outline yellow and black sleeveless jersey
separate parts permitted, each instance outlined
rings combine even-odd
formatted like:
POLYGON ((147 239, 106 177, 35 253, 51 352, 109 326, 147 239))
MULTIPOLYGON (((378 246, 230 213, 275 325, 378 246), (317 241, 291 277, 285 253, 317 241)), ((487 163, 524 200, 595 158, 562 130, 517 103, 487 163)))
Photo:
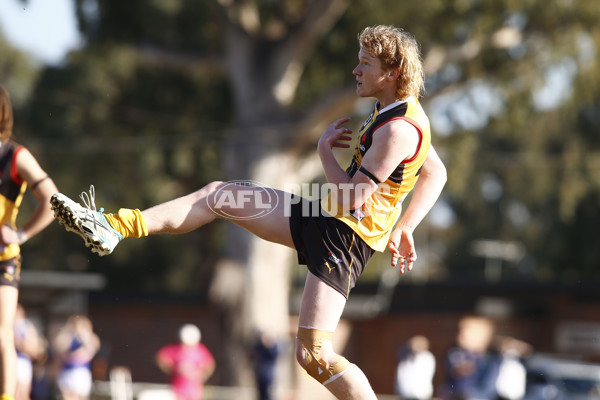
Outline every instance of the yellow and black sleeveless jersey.
POLYGON ((374 250, 382 251, 386 249, 391 231, 400 216, 402 203, 407 194, 414 188, 423 164, 427 157, 431 142, 431 137, 429 120, 417 99, 412 97, 405 101, 397 102, 381 111, 376 108, 360 129, 355 151, 352 161, 346 171, 351 177, 359 170, 362 160, 372 143, 373 137, 381 126, 391 121, 401 119, 406 121, 415 127, 419 135, 419 142, 416 153, 409 158, 402 161, 385 181, 378 183, 378 188, 360 209, 347 211, 342 209, 340 204, 331 204, 335 200, 330 194, 322 203, 322 207, 325 211, 348 225, 374 250))
MULTIPOLYGON (((0 224, 9 224, 16 228, 16 221, 19 207, 21 203, 27 184, 18 177, 16 165, 16 158, 18 153, 24 148, 11 142, 0 143, 0 224)), ((20 248, 16 243, 5 247, 0 246, 0 261, 9 259, 20 255, 20 248)))

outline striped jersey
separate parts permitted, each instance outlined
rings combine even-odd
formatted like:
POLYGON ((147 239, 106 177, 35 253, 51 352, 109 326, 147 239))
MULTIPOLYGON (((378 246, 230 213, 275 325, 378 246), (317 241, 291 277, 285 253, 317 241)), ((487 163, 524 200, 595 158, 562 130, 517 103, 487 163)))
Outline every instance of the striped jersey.
POLYGON ((394 170, 391 175, 377 185, 377 189, 363 205, 357 210, 344 211, 341 205, 332 203, 337 201, 332 193, 322 201, 322 206, 325 211, 348 225, 373 249, 379 251, 385 251, 392 230, 400 216, 402 208, 402 202, 409 192, 414 188, 429 151, 431 140, 429 120, 420 104, 416 98, 411 97, 406 100, 397 102, 380 111, 376 108, 360 129, 354 155, 350 165, 346 171, 350 176, 354 175, 360 167, 364 156, 371 146, 373 139, 380 127, 389 122, 400 119, 406 121, 415 127, 419 136, 419 140, 416 152, 410 157, 402 161, 394 170))
MULTIPOLYGON (((27 186, 25 182, 19 178, 17 172, 16 159, 18 154, 24 147, 17 145, 12 142, 0 143, 0 225, 9 224, 16 229, 16 222, 18 211, 20 205, 27 186)), ((5 247, 0 246, 0 261, 9 259, 20 255, 20 247, 15 243, 5 247)))

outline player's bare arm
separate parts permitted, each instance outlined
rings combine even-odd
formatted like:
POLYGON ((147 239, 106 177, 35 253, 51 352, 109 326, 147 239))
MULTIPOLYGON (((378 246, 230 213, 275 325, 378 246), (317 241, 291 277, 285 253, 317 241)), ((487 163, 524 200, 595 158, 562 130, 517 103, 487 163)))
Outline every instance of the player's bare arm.
POLYGON ((410 202, 404 213, 392 233, 389 241, 388 248, 391 254, 391 265, 396 266, 400 260, 400 272, 404 274, 405 268, 410 271, 417 258, 413 238, 413 231, 423 219, 433 206, 440 194, 447 180, 446 168, 433 147, 431 146, 426 160, 422 167, 421 173, 416 185, 410 202))
POLYGON ((50 206, 50 197, 59 191, 53 181, 39 164, 35 158, 27 149, 23 149, 16 158, 18 174, 27 184, 29 189, 38 202, 37 206, 30 218, 22 228, 29 238, 33 236, 41 231, 53 221, 53 213, 50 206))
MULTIPOLYGON (((371 147, 366 153, 362 161, 361 166, 375 176, 380 182, 384 182, 403 161, 410 158, 415 155, 418 149, 419 139, 419 135, 416 128, 405 120, 399 119, 390 122, 377 129, 373 134, 373 141, 371 147)), ((360 170, 356 175, 364 175, 360 170)))
MULTIPOLYGON (((356 209, 361 207, 373 193, 378 186, 370 177, 359 171, 351 178, 335 159, 332 149, 336 147, 343 148, 348 148, 347 141, 351 140, 351 130, 343 126, 350 118, 343 118, 336 121, 329 126, 319 141, 318 149, 328 182, 342 187, 343 184, 347 189, 343 192, 349 194, 343 200, 344 209, 356 209), (357 187, 368 189, 358 191, 352 190, 357 187)), ((385 181, 402 161, 415 153, 417 148, 419 138, 416 129, 406 121, 396 120, 384 125, 373 134, 373 142, 370 148, 366 153, 362 161, 362 166, 370 172, 381 182, 385 181)))
POLYGON ((52 180, 41 167, 33 155, 25 147, 19 153, 16 160, 18 175, 22 180, 26 182, 31 191, 38 201, 38 205, 29 219, 20 230, 16 231, 9 225, 5 225, 1 227, 0 237, 3 244, 9 244, 16 243, 21 244, 44 229, 49 224, 53 221, 53 216, 49 201, 52 195, 58 191, 57 187, 52 180))

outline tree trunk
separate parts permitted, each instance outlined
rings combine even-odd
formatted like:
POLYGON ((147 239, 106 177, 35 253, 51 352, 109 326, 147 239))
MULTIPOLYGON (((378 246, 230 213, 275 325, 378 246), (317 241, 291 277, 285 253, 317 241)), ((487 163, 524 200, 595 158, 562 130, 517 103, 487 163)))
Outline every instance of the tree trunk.
MULTIPOLYGON (((268 242, 258 238, 232 223, 227 223, 227 243, 225 256, 217 266, 215 278, 211 290, 211 298, 221 307, 223 314, 223 333, 226 337, 228 359, 224 370, 229 371, 226 384, 252 386, 254 377, 251 372, 252 368, 242 354, 254 344, 257 332, 266 331, 276 336, 287 350, 292 350, 289 331, 289 294, 290 266, 295 256, 293 251, 284 246, 268 242)), ((251 163, 255 166, 249 174, 253 181, 280 187, 293 175, 289 173, 289 159, 282 154, 251 163)), ((277 382, 286 387, 290 386, 291 370, 279 371, 277 382)), ((288 360, 284 365, 293 365, 291 361, 292 352, 288 351, 282 357, 288 360)))
MULTIPOLYGON (((348 0, 322 0, 308 2, 302 20, 294 26, 288 26, 286 34, 277 39, 263 37, 258 26, 247 16, 258 15, 258 10, 227 8, 226 41, 226 62, 233 91, 238 130, 230 139, 225 150, 225 169, 231 180, 246 180, 280 189, 289 183, 299 184, 294 151, 285 152, 293 145, 296 132, 293 128, 288 107, 295 94, 308 55, 315 44, 339 18, 348 5, 348 0)), ((252 371, 247 362, 240 362, 244 344, 252 345, 257 331, 266 331, 276 335, 278 339, 288 344, 282 365, 292 366, 293 348, 288 309, 290 269, 295 253, 281 245, 269 243, 230 223, 227 227, 227 242, 224 257, 217 267, 211 293, 212 300, 223 308, 223 333, 227 340, 229 357, 225 370, 229 372, 226 384, 253 385, 252 371)), ((277 383, 290 388, 291 367, 278 370, 277 383)), ((245 7, 251 7, 253 3, 247 3, 245 7)))

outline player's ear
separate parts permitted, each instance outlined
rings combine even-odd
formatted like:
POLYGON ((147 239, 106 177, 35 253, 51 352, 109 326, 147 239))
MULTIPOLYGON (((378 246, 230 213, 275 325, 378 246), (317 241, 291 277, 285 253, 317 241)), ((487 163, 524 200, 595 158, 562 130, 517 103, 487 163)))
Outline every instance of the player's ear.
POLYGON ((395 81, 399 78, 400 74, 400 70, 397 68, 391 68, 387 73, 387 79, 391 81, 395 81))

